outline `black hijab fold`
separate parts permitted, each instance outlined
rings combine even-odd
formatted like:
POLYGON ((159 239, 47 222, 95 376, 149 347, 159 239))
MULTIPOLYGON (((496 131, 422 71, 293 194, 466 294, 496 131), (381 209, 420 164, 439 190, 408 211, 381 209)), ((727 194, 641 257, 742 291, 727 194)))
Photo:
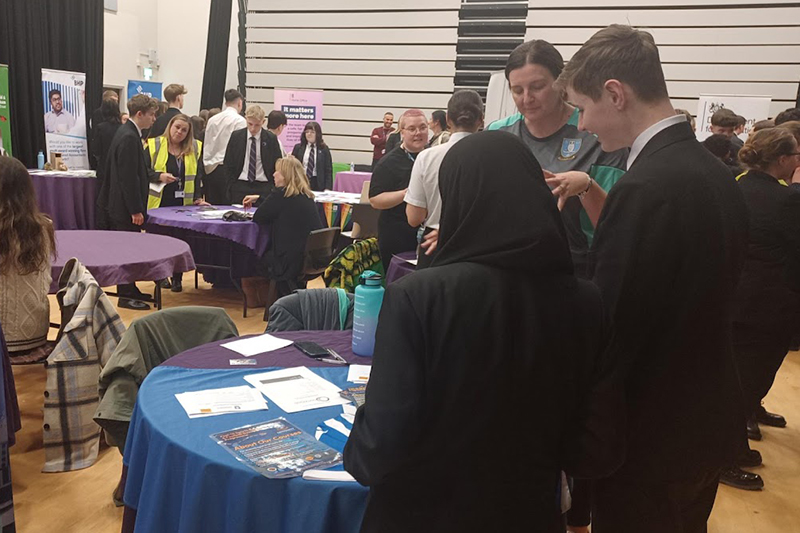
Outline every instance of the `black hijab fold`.
POLYGON ((442 201, 439 247, 433 266, 438 266, 462 262, 473 262, 500 268, 539 274, 572 273, 573 269, 564 227, 551 191, 545 182, 541 167, 528 148, 514 135, 498 131, 484 131, 465 138, 452 147, 442 162, 439 173, 439 185, 442 201))

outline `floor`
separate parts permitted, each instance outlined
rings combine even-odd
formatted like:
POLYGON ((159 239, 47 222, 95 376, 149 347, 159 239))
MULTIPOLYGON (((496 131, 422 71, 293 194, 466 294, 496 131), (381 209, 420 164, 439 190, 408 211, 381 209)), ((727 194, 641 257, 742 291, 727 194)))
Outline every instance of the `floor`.
MULTIPOLYGON (((87 469, 68 473, 45 474, 40 471, 44 461, 41 430, 42 418, 42 395, 45 384, 45 371, 41 365, 13 367, 24 427, 17 435, 17 443, 11 450, 13 484, 17 530, 23 533, 53 532, 68 533, 119 533, 123 511, 112 504, 111 495, 121 473, 121 457, 116 449, 103 448, 96 464, 87 469)), ((790 425, 784 429, 763 428, 764 440, 752 447, 761 450, 765 465, 755 470, 765 478, 765 491, 752 493, 721 486, 709 527, 709 533, 800 533, 800 400, 800 352, 793 352, 787 358, 766 403, 767 408, 786 416, 790 425)), ((234 290, 217 290, 204 283, 196 290, 190 282, 190 274, 186 274, 183 293, 164 292, 164 306, 197 305, 219 306, 226 309, 242 334, 263 332, 265 324, 262 320, 263 309, 252 309, 247 319, 242 317, 241 301, 234 290)), ((120 314, 126 325, 146 312, 121 309, 120 314)), ((55 300, 51 299, 52 320, 59 321, 55 300)), ((146 290, 153 285, 142 283, 141 288, 146 290)), ((311 287, 321 284, 312 282, 311 287)))

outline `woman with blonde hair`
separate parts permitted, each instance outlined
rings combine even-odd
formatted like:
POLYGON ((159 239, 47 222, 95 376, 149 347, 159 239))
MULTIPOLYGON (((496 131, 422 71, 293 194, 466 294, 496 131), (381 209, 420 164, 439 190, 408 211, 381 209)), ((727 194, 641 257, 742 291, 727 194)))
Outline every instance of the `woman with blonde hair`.
POLYGON ((261 261, 266 274, 277 286, 277 296, 284 296, 297 289, 306 288, 298 279, 302 271, 306 241, 310 232, 323 227, 306 174, 301 162, 293 156, 278 159, 275 166, 274 179, 275 187, 266 198, 255 195, 246 196, 243 201, 246 206, 259 205, 253 219, 256 223, 269 226, 270 234, 270 244, 261 261))
POLYGON ((50 310, 47 296, 51 282, 51 260, 55 253, 55 240, 52 222, 38 210, 32 181, 24 165, 16 159, 4 156, 0 161, 0 321, 12 356, 23 356, 44 359, 48 355, 39 349, 47 342, 50 310), (42 357, 36 357, 34 352, 40 353, 42 357))
MULTIPOLYGON (((739 152, 739 160, 749 169, 738 181, 748 209, 750 221, 749 239, 745 263, 736 293, 733 321, 733 349, 739 371, 749 439, 761 440, 759 423, 779 427, 787 425, 784 417, 766 411, 760 403, 769 391, 786 354, 800 313, 800 193, 779 183, 791 181, 792 174, 800 164, 800 154, 797 141, 789 129, 776 127, 759 131, 752 135, 739 152)), ((742 441, 742 452, 738 463, 721 474, 721 482, 740 488, 757 489, 763 482, 748 482, 748 476, 759 477, 740 468, 761 465, 761 455, 742 441)))
MULTIPOLYGON (((145 160, 151 174, 151 182, 167 183, 161 188, 151 186, 148 198, 148 209, 187 205, 209 205, 202 199, 202 187, 203 167, 201 154, 202 142, 194 139, 192 121, 186 114, 177 114, 168 123, 164 135, 148 139, 145 154, 145 160)), ((182 292, 182 273, 176 272, 173 276, 171 285, 165 282, 163 287, 170 287, 173 292, 182 292)))

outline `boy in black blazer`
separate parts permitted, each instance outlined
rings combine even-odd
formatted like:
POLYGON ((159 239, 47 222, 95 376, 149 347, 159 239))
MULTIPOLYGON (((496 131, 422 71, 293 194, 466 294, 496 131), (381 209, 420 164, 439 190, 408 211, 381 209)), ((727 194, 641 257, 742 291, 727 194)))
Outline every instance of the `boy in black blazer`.
MULTIPOLYGON (((605 152, 631 147, 627 172, 608 195, 599 218, 590 257, 590 275, 601 290, 612 324, 608 354, 625 380, 627 392, 627 459, 618 472, 596 484, 592 531, 596 533, 622 533, 644 531, 697 533, 706 531, 706 522, 714 503, 720 471, 733 461, 743 429, 740 391, 731 346, 732 297, 743 265, 747 241, 747 211, 741 194, 726 167, 699 144, 684 115, 676 115, 669 98, 657 48, 650 34, 615 24, 595 34, 572 58, 557 81, 580 112, 580 128, 596 134, 605 152)), ((580 196, 585 203, 591 190, 600 195, 591 179, 580 196)))
MULTIPOLYGON (((142 132, 154 124, 158 101, 145 95, 138 94, 131 98, 127 104, 130 117, 116 132, 109 148, 106 165, 106 172, 109 182, 108 213, 112 230, 139 232, 145 220, 150 181, 161 181, 168 183, 176 180, 171 174, 165 173, 158 174, 153 172, 145 162, 142 140, 142 132)), ((135 283, 118 285, 119 306, 137 310, 144 310, 150 307, 141 300, 151 300, 151 297, 140 292, 135 283)))
POLYGON ((227 173, 231 202, 235 204, 241 204, 245 196, 252 195, 266 196, 272 190, 274 183, 275 164, 282 156, 277 137, 272 133, 263 127, 266 119, 264 110, 259 105, 252 105, 247 108, 245 115, 247 127, 233 132, 226 149, 223 167, 227 173))

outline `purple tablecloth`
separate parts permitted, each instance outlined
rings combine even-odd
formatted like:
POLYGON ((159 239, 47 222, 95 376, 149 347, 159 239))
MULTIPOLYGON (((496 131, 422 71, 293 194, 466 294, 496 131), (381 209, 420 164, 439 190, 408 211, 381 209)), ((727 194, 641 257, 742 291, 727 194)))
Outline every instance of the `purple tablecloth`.
MULTIPOLYGON (((257 361, 257 365, 244 367, 231 367, 229 360, 243 357, 237 353, 219 345, 232 341, 228 339, 203 345, 186 351, 171 358, 162 364, 187 368, 203 369, 222 368, 249 369, 275 367, 287 368, 302 366, 311 366, 334 367, 339 366, 318 361, 306 356, 295 347, 291 346, 270 352, 253 356, 249 358, 257 361)), ((372 365, 372 358, 356 356, 352 351, 352 329, 342 331, 298 331, 273 333, 275 337, 297 341, 312 341, 324 347, 333 349, 351 364, 372 365)))
POLYGON ((53 221, 55 230, 90 230, 95 228, 95 200, 97 188, 97 179, 93 177, 77 177, 60 174, 56 172, 49 172, 45 174, 31 174, 32 180, 40 211, 48 215, 53 221))
POLYGON ((365 181, 370 181, 372 173, 368 172, 358 172, 342 171, 337 173, 334 185, 333 190, 342 192, 361 193, 365 181))
POLYGON ((70 258, 75 257, 88 269, 102 287, 139 281, 154 281, 168 278, 175 272, 184 272, 193 270, 195 265, 189 246, 180 240, 165 236, 142 233, 103 231, 75 230, 77 231, 56 231, 57 258, 52 265, 52 282, 49 293, 55 293, 58 289, 58 279, 65 264, 70 258))
POLYGON ((386 283, 389 284, 415 271, 416 266, 408 261, 416 258, 416 252, 404 252, 404 253, 393 255, 389 266, 386 273, 386 283))
MULTIPOLYGON (((163 207, 148 211, 145 229, 155 225, 185 229, 229 240, 247 247, 260 257, 267 248, 269 241, 269 233, 267 229, 251 221, 241 222, 230 222, 222 220, 204 220, 198 217, 203 208, 196 206, 184 206, 182 207, 163 207)), ((231 206, 215 206, 214 209, 224 209, 231 206)))

